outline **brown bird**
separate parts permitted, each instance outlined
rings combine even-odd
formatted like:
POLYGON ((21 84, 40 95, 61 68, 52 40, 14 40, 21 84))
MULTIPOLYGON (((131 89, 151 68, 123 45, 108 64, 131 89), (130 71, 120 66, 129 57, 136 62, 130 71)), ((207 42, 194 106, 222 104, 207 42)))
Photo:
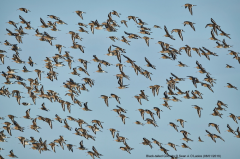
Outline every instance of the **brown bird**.
POLYGON ((192 107, 198 110, 197 111, 199 118, 201 117, 201 110, 202 110, 204 109, 196 105, 191 105, 195 107, 192 107))
POLYGON ((186 25, 190 25, 190 26, 195 32, 195 28, 193 24, 195 24, 195 23, 188 21, 184 21, 183 25, 184 23, 184 27, 186 25))
POLYGON ((181 40, 183 41, 182 31, 183 32, 185 32, 181 29, 173 29, 171 32, 171 33, 176 32, 177 32, 181 40))
POLYGON ((173 106, 170 106, 166 100, 165 99, 164 104, 161 104, 171 110, 171 109, 169 108, 173 106))
POLYGON ((120 147, 121 150, 126 151, 130 154, 131 154, 128 148, 126 147, 120 147))
POLYGON ((175 124, 171 122, 169 122, 170 127, 171 126, 178 132, 177 126, 178 127, 180 127, 175 124))
POLYGON ((169 143, 165 145, 168 145, 174 149, 176 151, 177 151, 176 146, 179 146, 177 145, 176 145, 170 142, 167 142, 169 143))
POLYGON ((229 117, 231 118, 238 124, 236 117, 234 114, 230 113, 229 117))
POLYGON ((92 123, 96 123, 97 124, 103 129, 103 127, 101 123, 104 123, 98 120, 92 120, 92 123))
POLYGON ((76 11, 75 11, 78 16, 83 20, 83 18, 82 14, 87 12, 79 11, 80 10, 76 11))
POLYGON ((66 119, 64 119, 64 124, 66 125, 62 126, 71 131, 72 128, 69 126, 66 119))
POLYGON ((54 152, 56 153, 55 146, 59 146, 57 145, 53 142, 49 143, 49 144, 54 152))
POLYGON ((144 121, 144 116, 145 110, 143 109, 138 109, 139 113, 140 111, 141 116, 143 119, 144 121))
POLYGON ((134 96, 138 101, 140 105, 142 105, 140 96, 134 96))
POLYGON ((154 120, 148 118, 144 121, 147 121, 146 125, 147 124, 151 124, 155 127, 159 127, 158 126, 154 120))
POLYGON ((133 122, 138 125, 140 125, 144 126, 144 124, 139 121, 137 121, 133 122))
POLYGON ((38 129, 42 129, 38 126, 37 125, 36 120, 38 118, 33 119, 35 120, 32 120, 33 125, 30 125, 30 128, 38 132, 39 132, 38 129))
POLYGON ((216 128, 216 130, 220 133, 219 127, 220 126, 214 123, 209 123, 208 126, 209 128, 211 126, 216 128))
POLYGON ((142 37, 142 39, 144 39, 148 47, 149 47, 149 40, 154 38, 150 38, 146 36, 142 37))
POLYGON ((227 83, 228 85, 224 87, 233 88, 235 89, 238 90, 237 87, 236 87, 229 83, 227 83))
POLYGON ((120 132, 115 129, 111 128, 109 129, 114 139, 115 135, 115 132, 120 132))
POLYGON ((26 116, 23 116, 23 118, 33 120, 30 116, 30 110, 29 108, 26 112, 26 116))
POLYGON ((56 116, 55 120, 60 121, 58 122, 62 123, 62 120, 56 113, 55 118, 56 116))
POLYGON ((231 128, 229 124, 227 124, 228 130, 227 131, 234 134, 235 136, 235 131, 231 128))
POLYGON ((192 8, 193 6, 197 6, 195 5, 189 4, 185 4, 184 7, 189 9, 190 14, 193 15, 192 8))
POLYGON ((18 158, 13 152, 13 150, 11 150, 9 155, 7 156, 14 158, 18 158))
POLYGON ((120 114, 119 117, 121 117, 123 123, 125 124, 125 119, 130 117, 126 117, 124 114, 120 114))
POLYGON ((81 27, 78 27, 81 29, 77 30, 80 32, 84 32, 88 34, 89 34, 88 31, 81 27))
POLYGON ((59 52, 59 54, 61 54, 62 48, 62 47, 66 48, 65 47, 59 44, 57 44, 55 45, 59 52))
POLYGON ((93 111, 89 109, 87 105, 88 102, 85 102, 84 104, 84 108, 80 108, 83 109, 85 111, 93 111))
POLYGON ((103 98, 106 105, 109 106, 108 103, 108 99, 112 97, 109 97, 105 95, 101 95, 102 96, 99 98, 103 98))
POLYGON ((205 142, 201 140, 200 135, 198 138, 199 140, 197 141, 201 142, 205 142))
POLYGON ((238 126, 237 131, 237 135, 234 137, 240 138, 240 131, 238 126))
POLYGON ((151 141, 147 140, 149 139, 143 138, 143 142, 141 144, 145 145, 149 145, 152 150, 152 148, 151 141))
POLYGON ((111 97, 116 99, 116 101, 120 104, 121 104, 119 100, 120 97, 114 94, 111 94, 111 97))
POLYGON ((45 118, 45 123, 46 121, 49 125, 52 130, 52 121, 54 121, 49 118, 45 118))
POLYGON ((26 13, 31 12, 31 11, 25 8, 18 8, 20 9, 16 9, 22 11, 26 13))
POLYGON ((99 158, 101 158, 98 156, 104 156, 102 154, 98 153, 98 152, 94 146, 92 146, 92 150, 94 151, 94 155, 99 158))
POLYGON ((222 114, 215 108, 213 110, 214 111, 211 115, 215 116, 219 116, 221 118, 223 117, 220 115, 224 115, 222 114))
POLYGON ((192 149, 184 143, 183 142, 181 146, 184 148, 187 148, 192 149))
POLYGON ((47 15, 48 17, 52 19, 59 20, 60 18, 54 15, 47 15))
POLYGON ((98 70, 95 72, 102 73, 108 73, 108 72, 103 70, 101 67, 101 63, 99 63, 98 66, 98 70))
POLYGON ((208 89, 211 90, 213 92, 214 92, 211 87, 212 86, 206 83, 201 83, 202 86, 210 88, 208 89))
POLYGON ((170 39, 175 40, 172 35, 170 35, 168 31, 166 26, 164 26, 164 29, 166 33, 164 36, 167 37, 172 38, 170 39))
POLYGON ((128 41, 123 35, 121 41, 129 45, 131 45, 128 43, 132 41, 128 41))
POLYGON ((184 127, 184 122, 188 122, 182 119, 177 119, 178 123, 179 121, 182 127, 183 129, 184 127))
POLYGON ((155 110, 157 115, 159 118, 160 120, 160 112, 163 110, 161 110, 157 107, 153 107, 154 109, 152 110, 155 110))
POLYGON ((121 24, 123 24, 124 23, 127 28, 128 26, 127 25, 127 21, 125 20, 121 20, 121 24))
POLYGON ((49 111, 50 110, 46 108, 44 102, 41 106, 43 107, 39 108, 45 111, 49 111))

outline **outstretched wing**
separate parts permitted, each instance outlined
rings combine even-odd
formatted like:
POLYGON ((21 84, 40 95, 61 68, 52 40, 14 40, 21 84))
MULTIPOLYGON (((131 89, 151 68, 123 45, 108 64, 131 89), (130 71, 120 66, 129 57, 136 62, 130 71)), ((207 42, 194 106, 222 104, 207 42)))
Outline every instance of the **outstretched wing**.
POLYGON ((177 76, 172 73, 170 74, 176 78, 179 78, 177 76))
POLYGON ((168 34, 169 36, 169 33, 166 26, 164 24, 164 29, 167 35, 168 34))

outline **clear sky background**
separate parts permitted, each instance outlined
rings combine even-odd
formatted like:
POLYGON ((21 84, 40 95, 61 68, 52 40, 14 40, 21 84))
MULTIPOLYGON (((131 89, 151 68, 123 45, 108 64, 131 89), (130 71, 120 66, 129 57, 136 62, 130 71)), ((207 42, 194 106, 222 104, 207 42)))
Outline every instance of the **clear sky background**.
MULTIPOLYGON (((141 0, 125 1, 112 1, 108 0, 96 1, 83 1, 71 0, 67 1, 45 0, 37 1, 23 0, 25 1, 2 0, 0 7, 0 40, 2 44, 0 49, 7 51, 4 65, 0 65, 0 71, 7 72, 7 66, 17 70, 16 74, 25 79, 31 78, 35 79, 38 75, 32 70, 37 69, 45 71, 40 82, 44 86, 44 90, 53 90, 59 93, 60 97, 64 100, 72 102, 70 96, 65 96, 67 89, 62 87, 63 83, 70 78, 79 83, 84 83, 81 79, 89 76, 79 71, 80 77, 69 74, 71 71, 64 60, 65 67, 53 69, 59 73, 58 80, 51 81, 46 78, 45 57, 51 57, 58 53, 55 44, 61 44, 66 47, 62 52, 69 51, 74 60, 72 67, 83 66, 77 59, 81 58, 89 61, 93 59, 93 55, 97 55, 99 59, 107 61, 113 65, 106 67, 102 65, 103 70, 109 73, 96 73, 98 63, 91 61, 87 69, 91 79, 95 79, 95 84, 92 88, 86 85, 90 92, 83 92, 76 98, 82 102, 88 102, 89 109, 94 110, 86 113, 77 104, 73 105, 71 115, 66 109, 64 113, 59 103, 40 98, 36 99, 36 105, 27 106, 19 105, 14 97, 0 96, 0 116, 6 119, 0 121, 0 127, 4 126, 3 122, 11 120, 6 116, 10 114, 17 116, 16 121, 25 128, 24 132, 12 130, 12 137, 5 139, 9 142, 0 143, 0 147, 5 149, 0 152, 4 158, 8 158, 9 151, 12 150, 20 158, 28 159, 53 158, 90 158, 85 151, 78 150, 79 142, 83 139, 84 146, 91 151, 93 145, 103 155, 101 158, 109 159, 114 158, 146 158, 146 155, 163 155, 158 146, 152 143, 153 148, 141 144, 144 137, 150 140, 153 138, 162 143, 170 155, 221 155, 221 158, 239 158, 239 145, 240 139, 227 131, 227 123, 235 130, 240 126, 229 117, 230 112, 240 117, 240 95, 239 90, 226 88, 228 82, 240 89, 240 65, 231 55, 227 55, 230 50, 239 51, 240 33, 239 29, 240 1, 236 0, 228 0, 211 1, 205 0, 189 1, 168 0, 170 1, 157 0, 145 1, 141 0), (182 95, 175 96, 183 101, 181 102, 169 101, 170 110, 163 106, 163 94, 167 89, 166 79, 170 78, 172 73, 182 78, 189 76, 197 77, 201 82, 207 75, 198 73, 196 67, 196 60, 217 80, 213 87, 214 93, 197 83, 197 88, 203 95, 203 99, 184 99, 182 95), (42 128, 39 133, 29 128, 33 121, 19 117, 25 116, 25 111, 31 107, 30 115, 33 119, 39 115, 53 119, 57 113, 62 119, 69 116, 82 119, 90 124, 94 118, 104 122, 102 131, 94 135, 90 128, 88 133, 97 137, 95 141, 74 135, 74 129, 78 126, 76 122, 68 121, 69 125, 73 128, 72 131, 65 129, 61 123, 54 121, 52 130, 46 122, 37 120, 37 124, 42 128), (77 23, 82 22, 86 24, 97 19, 100 24, 108 19, 108 13, 113 10, 121 13, 120 18, 112 14, 112 18, 120 25, 117 32, 109 32, 105 30, 97 30, 92 34, 88 25, 89 34, 78 32, 83 40, 77 42, 84 46, 85 53, 71 48, 72 44, 71 35, 66 34, 70 31, 79 32, 77 23), (129 84, 129 88, 120 90, 115 75, 120 73, 115 64, 119 63, 116 57, 110 57, 106 55, 108 47, 113 44, 126 49, 126 55, 138 65, 152 73, 152 81, 139 74, 138 77, 122 55, 122 63, 127 66, 123 68, 125 75, 129 75, 130 80, 123 79, 124 84, 129 84), (177 49, 186 45, 193 47, 205 47, 220 56, 210 56, 210 61, 203 56, 199 57, 193 50, 191 58, 182 50, 182 55, 178 55, 176 60, 165 60, 160 57, 161 46, 156 42, 163 41, 170 44, 177 49), (53 47, 46 42, 38 41, 39 37, 34 36, 35 30, 23 30, 29 34, 22 37, 23 44, 19 44, 14 37, 7 35, 6 28, 14 32, 14 26, 7 24, 9 20, 20 22, 19 15, 31 22, 31 26, 41 32, 47 32, 57 39, 52 41, 53 47), (75 145, 73 153, 67 150, 66 145, 64 150, 56 146, 56 154, 52 150, 40 153, 27 145, 24 149, 16 137, 21 136, 29 139, 31 135, 37 140, 41 137, 48 144, 59 137, 59 135, 63 135, 67 144, 75 145), (130 39, 130 46, 120 41, 113 42, 107 37, 112 36, 118 37, 125 36, 124 31, 144 36, 134 21, 126 18, 131 15, 136 16, 149 24, 145 27, 151 28, 151 39, 149 48, 143 39, 130 39), (228 44, 234 46, 229 49, 217 49, 215 41, 210 40, 211 34, 211 28, 205 28, 206 24, 210 23, 212 17, 224 32, 230 34, 231 39, 221 36, 216 37, 221 40, 225 39, 228 44), (148 124, 141 126, 133 123, 137 120, 145 123, 137 109, 152 109, 158 107, 163 110, 160 120, 155 114, 155 119, 159 128, 148 124), (121 102, 120 106, 128 110, 126 114, 127 118, 125 126, 116 112, 110 111, 118 105, 115 99, 109 99, 109 107, 106 106, 103 99, 99 98, 102 94, 110 96, 111 92, 118 95, 121 102), (11 58, 14 53, 9 46, 2 45, 6 39, 13 44, 17 44, 23 51, 19 51, 21 60, 26 61, 30 55, 33 61, 38 64, 32 67, 27 64, 16 64, 11 58), (46 15, 56 15, 69 25, 56 25, 61 31, 55 32, 48 29, 40 28, 40 17, 45 21, 55 21, 46 15), (124 143, 115 142, 108 128, 114 128, 120 131, 120 135, 128 138, 127 142, 130 147, 134 148, 130 154, 119 149, 124 143), (164 37, 165 33, 164 29, 153 28, 154 25, 167 26, 169 33, 173 29, 184 29, 182 42, 176 32, 172 34, 176 40, 164 37), (221 118, 210 115, 219 99, 228 105, 221 118), (188 137, 194 141, 187 143, 182 140, 183 135, 170 126, 168 122, 173 122, 179 126, 177 130, 185 130, 191 133, 188 137), (141 106, 133 96, 140 94, 140 90, 144 90, 149 97, 149 101, 143 100, 141 106), (160 89, 159 95, 154 97, 151 91, 148 87, 157 84, 165 87, 160 89), (218 139, 215 144, 207 135, 206 130, 221 136, 225 141, 218 139), (176 147, 177 151, 165 144, 169 142, 179 145, 185 143, 193 150, 176 147), (183 6, 186 2, 194 4, 192 16, 183 6), (190 105, 197 105, 203 108, 201 118, 199 118, 196 110, 190 105), (196 32, 191 27, 182 25, 184 21, 191 21, 195 23, 196 32), (156 66, 156 70, 146 67, 145 57, 156 66), (219 125, 221 135, 212 127, 208 127, 208 123, 215 123, 219 125), (187 121, 183 129, 175 119, 183 119, 187 121), (77 10, 84 11, 83 20, 73 11, 77 10), (190 67, 181 68, 176 66, 179 60, 190 67), (39 109, 43 102, 50 111, 48 112, 39 109), (32 11, 28 13, 21 12, 17 9, 23 7, 32 11), (25 73, 21 72, 23 65, 33 72, 25 73), (127 20, 128 28, 119 21, 127 20), (226 63, 235 68, 226 68, 226 63), (198 142, 199 135, 204 142, 198 142)), ((33 103, 26 90, 23 86, 16 84, 4 86, 10 91, 18 89, 25 98, 21 99, 21 103, 26 102, 33 103)), ((187 79, 176 85, 183 91, 196 90, 191 80, 187 79)), ((5 79, 1 75, 0 80, 1 88, 5 79)), ((145 114, 145 118, 150 118, 149 114, 145 114)), ((25 82, 29 87, 29 81, 25 82)), ((82 126, 87 129, 86 125, 82 126)))

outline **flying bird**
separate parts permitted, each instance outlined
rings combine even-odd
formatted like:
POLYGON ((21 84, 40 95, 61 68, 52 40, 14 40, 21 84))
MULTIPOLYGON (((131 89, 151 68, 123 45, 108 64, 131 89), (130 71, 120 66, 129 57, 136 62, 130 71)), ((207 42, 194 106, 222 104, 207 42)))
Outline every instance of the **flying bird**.
POLYGON ((192 8, 193 6, 197 6, 198 5, 188 4, 188 3, 184 5, 184 7, 189 9, 190 14, 193 15, 192 8))

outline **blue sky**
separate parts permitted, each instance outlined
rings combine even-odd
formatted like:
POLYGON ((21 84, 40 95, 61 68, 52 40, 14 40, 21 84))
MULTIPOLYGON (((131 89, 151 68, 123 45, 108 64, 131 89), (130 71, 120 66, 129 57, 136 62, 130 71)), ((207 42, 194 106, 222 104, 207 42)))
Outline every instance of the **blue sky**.
MULTIPOLYGON (((36 105, 25 106, 19 105, 14 97, 0 96, 0 116, 6 118, 0 122, 10 121, 7 115, 11 114, 17 116, 16 121, 25 128, 24 132, 12 130, 12 136, 6 140, 9 142, 0 143, 0 147, 5 148, 0 153, 4 158, 8 158, 9 151, 13 149, 14 153, 20 158, 64 158, 90 158, 85 151, 78 150, 79 142, 83 139, 84 146, 91 151, 93 145, 104 156, 100 158, 146 158, 146 155, 163 155, 158 146, 152 143, 153 148, 141 144, 144 137, 150 140, 153 138, 162 143, 170 155, 221 155, 221 158, 235 158, 240 155, 238 149, 239 139, 227 131, 227 123, 235 130, 239 127, 229 116, 230 112, 240 117, 239 98, 239 91, 225 87, 228 82, 240 89, 239 78, 240 64, 230 55, 228 50, 239 51, 239 25, 238 21, 240 13, 239 8, 239 1, 235 0, 225 1, 214 1, 200 0, 191 2, 174 0, 165 1, 153 0, 148 2, 144 1, 112 1, 108 0, 96 1, 47 1, 43 0, 37 3, 32 1, 15 1, 11 0, 2 2, 0 9, 1 16, 0 21, 0 43, 0 49, 7 51, 4 65, 0 64, 0 71, 7 72, 7 66, 17 70, 16 74, 25 79, 38 77, 33 69, 39 69, 45 71, 40 82, 44 86, 44 90, 55 90, 62 99, 72 103, 70 96, 65 96, 67 89, 62 87, 63 83, 71 78, 78 83, 84 83, 81 79, 88 76, 80 72, 80 77, 72 75, 67 63, 63 59, 65 66, 53 70, 59 73, 58 80, 51 81, 46 78, 45 57, 51 57, 58 53, 55 44, 61 44, 65 46, 62 52, 69 51, 74 60, 72 67, 83 66, 77 59, 81 58, 90 61, 87 71, 95 82, 93 87, 86 86, 90 92, 83 92, 76 98, 82 102, 87 102, 91 112, 84 112, 77 104, 73 105, 71 115, 66 109, 65 113, 58 102, 51 103, 48 99, 37 98, 36 105), (181 102, 169 101, 170 110, 162 106, 164 102, 163 97, 164 91, 168 91, 166 81, 172 73, 182 78, 189 76, 197 77, 202 83, 207 74, 200 74, 196 68, 196 60, 217 80, 213 87, 214 93, 197 83, 197 88, 203 95, 203 99, 184 99, 182 95, 175 96, 183 101, 181 102), (30 115, 33 119, 39 115, 53 119, 57 113, 62 119, 70 115, 75 118, 81 118, 90 124, 94 118, 104 122, 102 131, 95 135, 84 124, 83 127, 89 130, 89 134, 96 136, 96 141, 74 135, 74 130, 79 125, 72 121, 67 121, 73 129, 72 131, 65 129, 61 123, 54 121, 52 130, 45 122, 37 120, 37 124, 42 128, 39 133, 28 128, 33 121, 21 118, 30 107, 30 115), (127 67, 123 68, 124 74, 129 75, 130 80, 123 79, 124 84, 129 84, 129 88, 120 90, 115 75, 120 73, 115 64, 119 63, 116 57, 107 56, 108 47, 112 44, 124 48, 128 57, 134 60, 136 64, 152 73, 152 81, 141 75, 136 75, 130 64, 126 60, 122 55, 122 63, 127 67), (21 136, 28 138, 32 135, 37 141, 40 137, 49 143, 58 138, 63 134, 67 144, 75 145, 73 153, 67 150, 56 146, 56 153, 49 151, 39 153, 28 145, 24 149, 16 137, 21 136), (204 47, 218 54, 220 56, 210 56, 210 61, 192 51, 192 57, 188 57, 184 51, 174 60, 166 60, 161 58, 161 46, 156 42, 163 41, 170 44, 177 49, 186 45, 193 47, 204 47), (7 36, 6 28, 14 32, 14 26, 7 24, 9 20, 20 22, 19 15, 31 22, 31 26, 41 32, 45 31, 57 39, 52 41, 53 47, 46 42, 38 41, 39 37, 34 36, 35 30, 23 30, 29 35, 24 35, 22 39, 23 43, 19 45, 14 36, 7 36), (113 10, 121 13, 120 17, 112 16, 119 26, 117 32, 109 32, 105 30, 95 30, 93 35, 88 27, 89 34, 78 32, 78 21, 86 24, 97 19, 100 24, 108 19, 108 13, 113 10), (120 41, 113 42, 107 37, 112 36, 118 37, 125 36, 124 31, 136 34, 143 37, 137 24, 132 20, 126 18, 131 15, 135 16, 147 23, 146 27, 151 28, 151 39, 149 48, 143 39, 129 39, 130 46, 120 41), (206 24, 211 23, 210 18, 213 18, 223 31, 230 34, 231 39, 221 36, 216 37, 221 40, 225 39, 228 44, 234 46, 228 49, 217 49, 215 41, 210 40, 211 34, 211 28, 205 28, 206 24), (145 123, 137 109, 152 109, 158 107, 163 110, 160 120, 154 115, 158 128, 148 124, 141 126, 134 124, 136 120, 145 123), (23 50, 19 52, 22 60, 27 62, 29 55, 37 65, 17 64, 11 60, 13 53, 9 46, 2 45, 6 39, 13 44, 17 44, 23 50), (41 25, 40 18, 46 21, 55 21, 46 15, 56 15, 69 25, 56 25, 61 31, 56 32, 38 27, 41 25), (124 144, 114 141, 108 128, 114 128, 120 131, 120 136, 128 137, 127 144, 135 149, 129 154, 119 149, 124 144), (71 36, 67 33, 74 30, 82 37, 83 41, 75 40, 84 47, 85 53, 71 48, 72 44, 71 36), (153 28, 154 25, 167 26, 169 33, 173 29, 184 29, 182 42, 176 32, 172 34, 176 40, 164 37, 165 33, 164 29, 153 28), (221 118, 210 115, 219 99, 228 105, 221 118), (177 130, 186 130, 192 134, 188 136, 194 141, 187 143, 182 140, 183 136, 180 132, 176 132, 168 123, 173 122, 179 126, 177 130), (106 67, 102 65, 103 70, 109 73, 97 73, 98 63, 91 61, 95 54, 99 59, 107 61, 113 65, 106 67), (127 118, 125 126, 116 113, 111 110, 116 108, 116 104, 128 110, 126 114, 127 118), (120 97, 121 105, 114 99, 109 99, 109 108, 105 105, 104 100, 99 96, 106 95, 110 96, 112 92, 120 97), (144 90, 150 101, 142 100, 141 106, 133 96, 140 94, 140 90, 144 90), (177 151, 166 145, 169 141, 178 145, 185 142, 192 150, 177 147, 177 151), (154 97, 149 87, 156 84, 164 86, 159 90, 159 95, 154 97), (225 141, 218 139, 215 144, 207 134, 205 130, 221 136, 225 141), (182 6, 187 3, 195 4, 192 15, 182 6), (203 108, 201 118, 198 117, 197 112, 191 105, 197 105, 203 108), (191 21, 195 23, 196 32, 191 27, 182 25, 184 21, 191 21), (145 57, 156 66, 156 70, 146 67, 145 57), (212 127, 208 127, 208 123, 215 123, 219 125, 221 135, 212 127), (185 127, 181 128, 180 124, 175 120, 180 118, 186 120, 185 127), (21 7, 28 8, 32 12, 26 13, 16 10, 21 7), (74 12, 77 10, 84 11, 83 20, 74 12), (40 109, 43 102, 50 111, 46 112, 40 109), (23 66, 34 72, 25 73, 21 71, 23 66), (178 60, 190 67, 178 67, 178 60), (119 21, 127 20, 128 28, 119 21), (226 63, 235 68, 226 68, 226 63), (197 142, 199 136, 204 142, 197 142)), ((21 102, 28 102, 33 104, 25 88, 17 84, 4 86, 11 91, 17 89, 23 92, 21 102)), ((186 79, 175 85, 184 91, 196 89, 190 80, 186 79)), ((5 80, 1 75, 0 80, 1 88, 5 80)), ((150 118, 149 114, 145 114, 145 118, 150 118)), ((29 87, 29 81, 25 82, 29 87)))

